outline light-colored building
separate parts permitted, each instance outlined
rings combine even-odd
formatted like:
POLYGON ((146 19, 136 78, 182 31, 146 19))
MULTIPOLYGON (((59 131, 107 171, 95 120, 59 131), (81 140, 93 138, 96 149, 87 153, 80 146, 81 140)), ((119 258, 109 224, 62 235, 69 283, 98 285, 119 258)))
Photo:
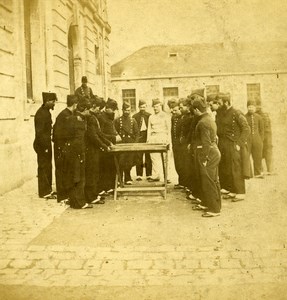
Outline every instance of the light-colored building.
POLYGON ((136 109, 139 99, 145 99, 151 103, 151 99, 159 98, 165 101, 172 97, 185 97, 190 94, 191 90, 205 87, 207 95, 219 91, 231 93, 234 106, 245 112, 247 100, 254 100, 261 103, 264 108, 274 114, 285 115, 287 102, 287 43, 278 42, 260 43, 228 43, 179 45, 169 46, 154 46, 144 47, 111 67, 111 96, 119 101, 127 100, 131 102, 133 109, 136 109))
POLYGON ((53 119, 64 106, 65 108, 66 95, 72 93, 81 83, 81 76, 86 75, 95 95, 107 97, 109 88, 110 72, 108 51, 109 47, 109 34, 111 30, 107 20, 106 0, 0 0, 0 121, 1 126, 0 137, 0 193, 7 191, 37 174, 36 163, 36 157, 32 145, 34 137, 34 121, 33 116, 42 103, 42 91, 56 91, 59 100, 53 113, 53 119))

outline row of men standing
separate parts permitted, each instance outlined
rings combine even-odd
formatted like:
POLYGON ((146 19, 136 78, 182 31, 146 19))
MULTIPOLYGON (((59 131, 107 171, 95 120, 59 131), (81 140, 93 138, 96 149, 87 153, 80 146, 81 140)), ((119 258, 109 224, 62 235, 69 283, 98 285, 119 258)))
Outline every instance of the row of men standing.
MULTIPOLYGON (((52 122, 50 110, 54 108, 57 98, 55 93, 43 93, 43 104, 35 114, 35 135, 34 148, 37 154, 38 166, 38 187, 39 197, 47 199, 57 198, 58 202, 69 200, 71 207, 76 208, 91 208, 90 203, 104 204, 103 194, 107 195, 113 192, 115 181, 115 167, 112 155, 109 151, 111 146, 118 142, 137 142, 146 141, 147 133, 147 123, 149 114, 144 109, 135 116, 138 122, 130 116, 130 105, 124 103, 122 116, 114 120, 115 112, 118 108, 116 101, 109 98, 107 102, 91 93, 90 97, 78 95, 67 95, 67 107, 57 117, 53 129, 53 136, 51 141, 52 122), (54 154, 56 173, 56 180, 57 196, 52 191, 52 139, 54 144, 54 154), (139 129, 137 124, 141 125, 139 129)), ((132 156, 123 156, 119 165, 127 183, 131 182, 130 171, 136 159, 138 160, 137 172, 140 179, 143 172, 142 156, 136 157, 132 156)), ((151 165, 147 156, 147 176, 151 169, 151 165)))
POLYGON ((196 205, 194 210, 208 210, 208 216, 216 216, 220 211, 220 200, 219 185, 225 197, 235 202, 243 200, 245 196, 245 179, 252 177, 252 169, 250 163, 250 154, 253 160, 254 177, 262 178, 262 157, 266 158, 267 174, 271 174, 272 148, 272 141, 270 120, 267 114, 262 112, 261 108, 251 101, 247 103, 248 111, 245 116, 231 105, 230 95, 221 93, 204 98, 204 89, 194 90, 187 99, 172 100, 168 103, 173 115, 171 132, 175 165, 179 178, 178 188, 189 188, 191 192, 188 196, 196 205), (213 199, 212 204, 208 203, 213 199), (219 150, 219 160, 217 149, 219 150))

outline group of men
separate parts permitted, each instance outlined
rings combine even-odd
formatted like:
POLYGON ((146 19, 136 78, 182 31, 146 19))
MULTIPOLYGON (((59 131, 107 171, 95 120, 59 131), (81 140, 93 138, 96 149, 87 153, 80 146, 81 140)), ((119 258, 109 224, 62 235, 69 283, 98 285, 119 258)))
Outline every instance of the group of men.
MULTIPOLYGON (((270 120, 253 102, 248 102, 248 112, 245 116, 238 110, 232 107, 229 93, 220 93, 204 97, 204 89, 194 90, 187 98, 173 99, 168 102, 172 116, 163 111, 163 103, 158 99, 152 100, 153 114, 147 112, 147 103, 143 100, 139 100, 139 112, 132 116, 130 103, 122 103, 122 116, 115 118, 115 113, 118 109, 117 101, 109 98, 105 103, 103 98, 93 95, 92 89, 87 86, 87 78, 83 76, 81 86, 75 91, 75 95, 67 95, 67 107, 57 117, 53 128, 50 110, 54 108, 57 97, 55 93, 43 93, 43 104, 35 114, 35 129, 36 133, 34 145, 38 161, 38 196, 47 199, 57 198, 58 202, 68 202, 72 208, 91 208, 93 204, 103 204, 105 197, 114 192, 116 170, 111 148, 115 143, 160 143, 169 144, 172 148, 175 168, 178 175, 178 182, 174 187, 186 191, 187 197, 195 204, 192 209, 203 211, 202 217, 212 217, 220 215, 222 197, 229 198, 234 202, 243 200, 245 195, 245 179, 251 177, 250 153, 253 159, 255 177, 262 178, 262 156, 266 159, 267 171, 271 173, 272 143, 270 120), (54 154, 57 196, 52 190, 52 140, 54 144, 54 154)), ((136 166, 136 180, 143 180, 144 171, 148 182, 160 181, 163 177, 160 153, 132 154, 120 156, 119 167, 125 184, 132 184, 131 169, 136 166)))
POLYGON ((222 92, 204 97, 204 89, 193 90, 187 98, 176 100, 170 100, 168 104, 172 113, 172 124, 171 129, 173 150, 175 166, 178 176, 178 184, 176 188, 185 188, 189 194, 187 196, 195 205, 194 210, 206 211, 202 216, 209 217, 219 216, 221 207, 221 198, 229 199, 233 202, 242 201, 245 197, 245 179, 253 178, 253 171, 255 178, 263 178, 262 159, 266 160, 267 174, 271 175, 272 161, 272 141, 271 124, 268 114, 264 113, 259 105, 249 100, 247 106, 248 111, 245 115, 232 106, 230 94, 222 92), (253 169, 251 165, 250 156, 253 161, 253 169))
MULTIPOLYGON (((35 132, 34 149, 37 153, 38 171, 38 191, 39 197, 47 199, 55 199, 59 202, 69 203, 72 208, 91 208, 93 204, 105 204, 105 197, 113 193, 116 170, 113 157, 110 152, 111 146, 119 142, 129 143, 134 142, 145 142, 147 138, 147 128, 149 114, 145 110, 146 104, 141 102, 141 111, 132 118, 130 104, 124 103, 122 107, 123 115, 115 119, 115 112, 118 108, 117 102, 110 98, 105 102, 103 98, 93 95, 92 89, 87 86, 87 78, 83 76, 81 86, 76 90, 74 95, 67 95, 67 106, 56 118, 55 123, 52 127, 52 120, 50 110, 54 109, 57 98, 56 93, 42 93, 43 99, 43 104, 35 114, 35 132), (52 141, 54 145, 54 152, 56 187, 57 193, 52 191, 52 141)), ((142 179, 144 163, 142 155, 122 155, 120 162, 120 168, 126 184, 132 184, 131 169, 137 160, 137 167, 138 179, 142 179)), ((145 162, 147 176, 151 174, 151 164, 150 157, 146 155, 145 162)))

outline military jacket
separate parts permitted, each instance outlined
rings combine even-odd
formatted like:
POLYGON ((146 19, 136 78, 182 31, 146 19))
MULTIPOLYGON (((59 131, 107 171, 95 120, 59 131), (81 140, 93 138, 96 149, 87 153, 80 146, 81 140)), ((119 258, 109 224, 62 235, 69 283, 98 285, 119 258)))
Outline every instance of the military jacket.
POLYGON ((262 118, 259 114, 255 113, 253 114, 247 113, 245 116, 247 120, 248 124, 250 128, 250 137, 256 136, 260 136, 260 137, 263 142, 264 138, 264 122, 262 118))
POLYGON ((138 142, 139 136, 139 130, 138 125, 135 119, 129 116, 128 117, 122 116, 121 116, 114 121, 115 127, 118 133, 121 137, 123 143, 129 143, 134 142, 134 143, 138 142))
POLYGON ((34 148, 36 152, 45 150, 50 149, 51 149, 51 141, 52 125, 52 121, 51 114, 48 108, 46 108, 43 104, 38 110, 35 115, 34 119, 35 133, 34 148))
POLYGON ((111 115, 105 112, 103 112, 97 114, 98 122, 99 120, 101 130, 105 137, 106 138, 112 143, 115 144, 116 142, 117 131, 116 130, 114 124, 114 114, 111 115))
POLYGON ((202 157, 208 159, 209 154, 210 150, 212 147, 216 147, 217 129, 216 123, 208 113, 205 113, 200 116, 199 115, 199 119, 195 128, 194 139, 194 145, 196 149, 201 149, 202 157))
POLYGON ((179 145, 180 143, 181 128, 181 124, 182 120, 181 121, 181 116, 172 116, 171 121, 171 132, 172 144, 175 145, 179 145))
POLYGON ((59 146, 59 147, 64 146, 68 139, 72 136, 73 136, 72 128, 68 126, 69 124, 69 118, 73 117, 73 112, 67 108, 65 108, 57 117, 55 123, 53 127, 53 142, 59 146))
POLYGON ((100 149, 107 150, 108 146, 110 145, 110 141, 105 137, 101 130, 99 122, 96 116, 96 114, 92 113, 87 118, 87 122, 86 143, 86 147, 90 149, 100 149))
POLYGON ((245 117, 240 111, 230 107, 227 111, 222 111, 216 116, 216 120, 218 131, 217 130, 219 139, 222 138, 226 138, 237 143, 239 146, 243 146, 247 142, 250 132, 249 126, 245 117))

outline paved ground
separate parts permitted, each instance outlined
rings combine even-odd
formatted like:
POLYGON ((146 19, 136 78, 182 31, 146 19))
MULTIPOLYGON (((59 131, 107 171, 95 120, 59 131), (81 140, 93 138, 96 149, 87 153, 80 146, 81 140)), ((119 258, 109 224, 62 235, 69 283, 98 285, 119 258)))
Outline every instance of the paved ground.
MULTIPOLYGON (((46 201, 36 198, 36 180, 29 181, 22 187, 0 197, 1 232, 0 263, 0 295, 1 299, 135 299, 287 299, 287 223, 286 212, 287 206, 286 163, 283 159, 284 152, 281 147, 275 154, 278 158, 276 166, 277 176, 271 176, 264 179, 252 179, 247 182, 247 197, 245 201, 234 203, 223 199, 222 215, 218 218, 204 219, 199 212, 193 211, 190 203, 181 191, 174 191, 171 186, 166 202, 160 195, 132 196, 121 197, 116 201, 108 199, 106 205, 99 205, 89 210, 75 210, 59 205, 54 200, 46 201)), ((279 134, 274 144, 281 140, 279 134)))

